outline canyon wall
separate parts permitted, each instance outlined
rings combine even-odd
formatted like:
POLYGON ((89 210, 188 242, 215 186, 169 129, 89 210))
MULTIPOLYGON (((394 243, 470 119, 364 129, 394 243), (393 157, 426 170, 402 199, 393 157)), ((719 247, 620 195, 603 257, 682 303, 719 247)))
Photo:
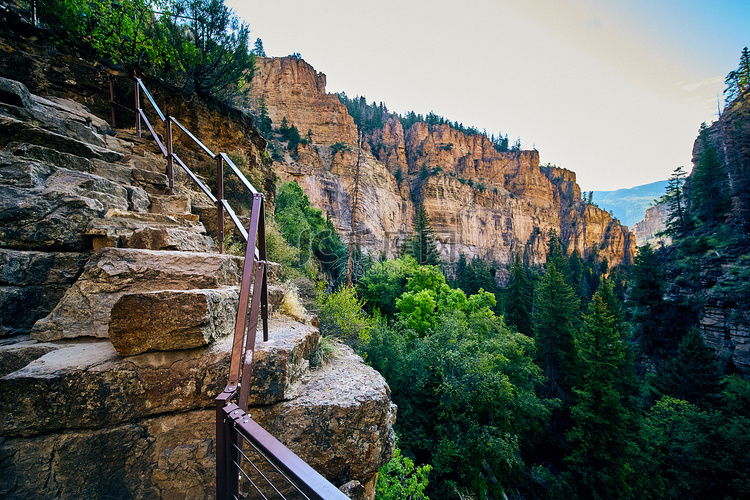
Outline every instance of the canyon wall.
POLYGON ((326 211, 346 240, 350 237, 351 205, 358 156, 360 161, 359 206, 354 237, 364 248, 390 258, 396 255, 410 230, 415 207, 423 203, 431 219, 443 262, 456 262, 460 254, 506 264, 520 251, 526 264, 538 266, 545 262, 547 235, 554 229, 571 251, 577 250, 583 257, 595 253, 613 265, 632 262, 636 243, 630 232, 606 212, 583 202, 574 172, 554 167, 540 167, 538 151, 498 151, 486 135, 463 133, 446 124, 432 125, 419 121, 406 130, 395 115, 386 116, 382 127, 365 135, 358 149, 357 126, 336 96, 325 92, 325 77, 300 58, 275 58, 260 58, 252 92, 251 104, 257 112, 259 99, 263 98, 276 130, 284 117, 304 135, 307 130, 312 131, 312 142, 287 153, 275 165, 280 181, 297 181, 315 206, 326 211))
MULTIPOLYGON (((747 285, 750 269, 750 194, 750 89, 746 89, 726 107, 719 119, 708 127, 709 141, 717 150, 726 173, 726 185, 724 189, 731 197, 731 208, 726 215, 723 232, 712 235, 728 243, 718 251, 710 251, 700 259, 701 278, 699 283, 700 313, 700 326, 705 341, 724 362, 730 362, 746 379, 750 377, 750 292, 747 285)), ((699 137, 695 142, 693 150, 693 162, 696 166, 704 152, 702 142, 699 137)), ((694 181, 692 172, 685 185, 686 192, 694 181)))

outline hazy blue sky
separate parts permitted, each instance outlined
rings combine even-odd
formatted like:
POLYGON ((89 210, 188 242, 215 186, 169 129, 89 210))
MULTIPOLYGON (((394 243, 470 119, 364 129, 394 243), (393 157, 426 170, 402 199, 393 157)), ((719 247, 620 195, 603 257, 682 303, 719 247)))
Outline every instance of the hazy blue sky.
POLYGON ((520 135, 524 149, 537 148, 542 161, 576 171, 582 190, 613 190, 665 179, 679 164, 691 169, 691 149, 701 123, 715 119, 726 73, 737 67, 742 48, 750 45, 750 0, 366 0, 226 0, 250 26, 252 40, 260 36, 268 56, 284 56, 297 52, 318 71, 327 74, 327 91, 367 96, 368 101, 384 101, 391 111, 432 112, 491 133, 507 133, 512 142, 520 135))

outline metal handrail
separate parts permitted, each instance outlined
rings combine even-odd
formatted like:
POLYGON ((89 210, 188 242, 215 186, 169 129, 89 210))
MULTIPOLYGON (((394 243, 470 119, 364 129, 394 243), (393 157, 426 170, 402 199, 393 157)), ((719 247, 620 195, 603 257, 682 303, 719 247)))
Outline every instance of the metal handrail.
MULTIPOLYGON (((162 122, 166 121, 165 117, 149 92, 143 83, 141 79, 135 78, 138 87, 143 90, 146 96, 154 108, 162 122)), ((140 103, 138 103, 138 109, 140 109, 140 103)))
POLYGON ((177 121, 177 119, 169 115, 169 120, 176 125, 190 138, 200 147, 213 159, 216 155, 199 140, 185 127, 177 121))
MULTIPOLYGON (((141 121, 142 119, 157 144, 162 154, 167 160, 167 172, 170 194, 174 194, 174 180, 173 161, 177 163, 200 188, 217 207, 217 226, 220 251, 223 252, 225 230, 224 225, 224 213, 226 212, 242 237, 247 242, 248 234, 235 212, 223 197, 223 165, 227 164, 247 191, 254 195, 259 193, 232 161, 227 154, 223 152, 215 153, 174 117, 170 115, 165 116, 140 78, 135 78, 135 109, 137 134, 141 137, 141 121), (173 150, 173 137, 172 124, 174 124, 202 150, 213 159, 217 159, 217 194, 212 193, 198 177, 178 156, 173 150), (165 138, 164 143, 158 136, 140 103, 140 95, 142 91, 165 126, 165 138)), ((110 89, 110 100, 114 106, 114 98, 112 89, 110 89)), ((259 255, 256 248, 255 257, 259 255)))
MULTIPOLYGON (((217 222, 220 238, 220 247, 223 253, 224 219, 225 210, 247 243, 227 385, 215 400, 216 408, 216 491, 218 500, 238 497, 238 476, 247 475, 242 468, 240 456, 248 458, 242 451, 243 442, 248 443, 263 456, 284 479, 306 498, 322 500, 344 500, 346 496, 292 452, 253 421, 247 413, 258 321, 262 320, 263 340, 269 341, 268 321, 269 317, 265 225, 265 197, 259 193, 224 152, 215 154, 172 116, 165 117, 140 79, 136 79, 135 90, 137 134, 141 137, 141 118, 145 123, 167 161, 167 171, 171 195, 174 187, 173 160, 179 165, 217 207, 217 222), (212 193, 173 151, 172 122, 217 162, 216 196, 212 193), (245 229, 229 203, 223 196, 223 167, 226 163, 253 197, 250 225, 245 229), (165 145, 158 137, 140 104, 140 89, 144 93, 165 125, 165 145), (238 395, 237 405, 230 401, 238 395)), ((275 491, 280 491, 269 482, 275 491)), ((113 91, 110 98, 114 102, 113 91)))
MULTIPOLYGON (((225 441, 217 444, 217 448, 224 447, 225 451, 232 455, 231 460, 241 472, 241 462, 248 462, 268 484, 280 498, 286 498, 272 482, 271 474, 264 475, 242 450, 242 445, 246 444, 271 466, 269 470, 275 477, 279 477, 282 483, 290 485, 299 495, 311 500, 343 500, 348 499, 344 494, 259 425, 244 411, 235 404, 230 404, 221 408, 221 426, 226 431, 223 435, 225 441)), ((226 478, 227 480, 217 492, 217 499, 230 497, 232 492, 237 490, 238 475, 226 478)), ((244 471, 240 473, 251 483, 253 482, 244 471)), ((258 487, 252 484, 257 490, 262 495, 258 487)))
POLYGON ((219 153, 223 160, 225 162, 229 165, 231 169, 247 189, 253 194, 258 194, 258 192, 247 179, 231 160, 225 153, 219 153))

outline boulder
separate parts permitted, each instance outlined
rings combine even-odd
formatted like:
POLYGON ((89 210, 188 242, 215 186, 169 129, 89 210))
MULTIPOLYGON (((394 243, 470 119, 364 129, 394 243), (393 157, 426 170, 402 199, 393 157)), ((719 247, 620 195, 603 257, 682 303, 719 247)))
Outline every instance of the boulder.
POLYGON ((238 287, 226 287, 218 289, 188 290, 173 290, 124 294, 113 306, 109 327, 109 338, 120 356, 130 356, 149 351, 166 351, 191 349, 205 346, 216 339, 233 333, 239 296, 238 287))
POLYGON ((31 108, 32 102, 30 94, 26 86, 19 82, 0 77, 0 103, 7 104, 18 107, 27 108, 31 108))
POLYGON ((44 341, 81 337, 108 337, 110 315, 113 305, 126 293, 166 290, 183 290, 213 288, 229 285, 240 285, 242 258, 218 254, 141 250, 114 248, 104 248, 91 256, 78 280, 68 290, 52 312, 34 325, 31 333, 33 338, 44 341))
POLYGON ((160 196, 152 196, 151 199, 152 204, 151 209, 152 213, 168 215, 181 215, 191 214, 191 200, 189 196, 182 194, 184 195, 160 196))
POLYGON ((390 389, 381 375, 371 369, 348 346, 338 345, 339 355, 330 363, 307 374, 295 396, 272 406, 250 408, 249 412, 257 422, 315 469, 325 472, 326 477, 335 484, 340 485, 352 480, 358 481, 374 492, 374 486, 380 466, 391 459, 395 444, 395 438, 392 426, 395 421, 397 408, 390 400, 390 389))

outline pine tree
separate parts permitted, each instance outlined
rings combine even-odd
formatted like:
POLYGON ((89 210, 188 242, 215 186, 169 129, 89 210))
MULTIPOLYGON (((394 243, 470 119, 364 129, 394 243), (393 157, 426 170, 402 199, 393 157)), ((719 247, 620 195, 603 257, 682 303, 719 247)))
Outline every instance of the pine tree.
POLYGON ((506 324, 515 326, 518 331, 531 336, 533 327, 531 314, 532 304, 533 286, 527 275, 526 270, 521 263, 520 254, 517 253, 513 264, 510 270, 510 278, 509 283, 504 292, 504 301, 505 313, 504 317, 506 324))
POLYGON ((260 38, 256 38, 252 52, 255 55, 261 57, 266 57, 266 53, 265 53, 262 40, 260 38))
POLYGON ((575 404, 571 410, 572 427, 567 435, 572 452, 564 459, 569 470, 564 474, 566 485, 580 498, 630 498, 632 494, 628 479, 630 471, 628 460, 633 441, 629 428, 631 416, 624 402, 624 397, 619 388, 620 371, 630 360, 621 321, 618 317, 619 306, 614 295, 612 283, 603 279, 592 300, 576 343, 578 354, 580 375, 579 384, 575 391, 575 404))
POLYGON ((413 233, 406 243, 405 249, 405 253, 414 257, 420 265, 437 265, 439 262, 439 254, 436 247, 435 238, 430 219, 422 203, 420 203, 414 215, 412 227, 413 233))
POLYGON ((548 252, 546 260, 546 264, 553 263, 559 272, 561 272, 568 284, 571 284, 570 267, 568 258, 563 248, 562 243, 557 233, 554 229, 549 230, 548 243, 548 252))
POLYGON ((655 399, 663 395, 667 395, 684 400, 703 408, 711 407, 719 401, 722 387, 721 381, 722 377, 712 349, 705 345, 699 330, 692 327, 684 336, 679 346, 677 354, 674 358, 666 360, 658 366, 656 376, 652 377, 650 381, 652 395, 655 399))
POLYGON ((546 397, 555 397, 565 401, 569 401, 575 375, 574 364, 574 337, 579 317, 579 302, 573 290, 553 263, 549 263, 542 281, 536 293, 534 305, 534 333, 537 350, 537 358, 546 378, 543 394, 546 397))
POLYGON ((651 246, 647 244, 638 248, 632 269, 632 275, 631 290, 628 303, 632 316, 632 322, 635 340, 639 343, 641 352, 649 354, 658 346, 661 323, 661 318, 658 313, 662 309, 664 289, 664 283, 663 274, 656 254, 651 246))
POLYGON ((269 115, 265 99, 262 95, 257 101, 257 122, 256 126, 258 130, 264 137, 268 138, 272 130, 272 121, 269 115))
POLYGON ((667 204, 669 212, 666 221, 666 227, 665 234, 674 236, 683 234, 688 228, 688 218, 685 209, 685 203, 683 191, 683 187, 687 174, 682 166, 678 166, 674 171, 668 182, 664 199, 667 204))
POLYGON ((730 72, 725 79, 725 83, 727 86, 724 92, 726 95, 726 103, 729 103, 738 97, 740 93, 750 87, 750 51, 746 46, 742 51, 738 68, 730 72))
POLYGON ((699 140, 702 150, 693 170, 689 184, 689 199, 691 210, 699 220, 705 224, 712 225, 723 222, 731 207, 731 201, 728 195, 728 180, 726 168, 720 157, 719 153, 710 140, 708 127, 703 123, 699 136, 699 140))

